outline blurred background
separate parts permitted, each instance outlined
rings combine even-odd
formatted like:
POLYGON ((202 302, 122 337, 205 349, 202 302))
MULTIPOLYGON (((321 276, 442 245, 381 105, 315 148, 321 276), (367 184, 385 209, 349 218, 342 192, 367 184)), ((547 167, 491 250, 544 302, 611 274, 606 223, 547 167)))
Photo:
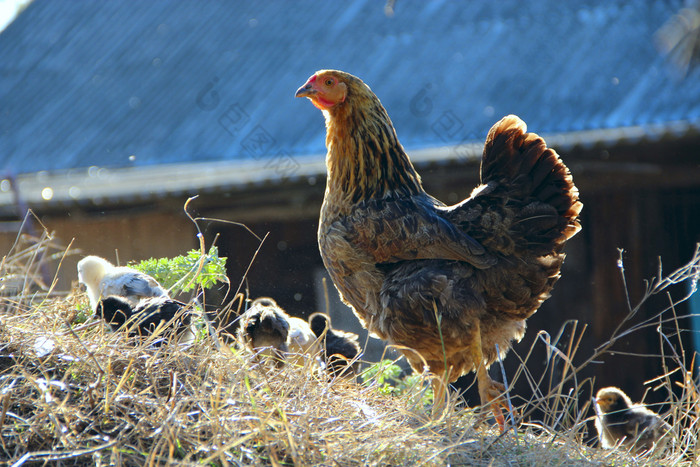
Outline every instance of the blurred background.
MULTIPOLYGON (((77 279, 75 264, 84 255, 97 254, 116 262, 176 256, 198 246, 197 230, 182 208, 188 197, 199 195, 190 205, 191 215, 243 223, 266 241, 262 244, 242 227, 218 221, 200 221, 208 245, 215 241, 228 261, 228 277, 236 286, 250 267, 245 285, 251 297, 271 296, 292 315, 303 316, 325 309, 322 265, 316 242, 317 219, 325 185, 325 129, 322 114, 305 100, 294 99, 294 91, 319 69, 337 68, 360 76, 383 101, 429 192, 449 204, 461 201, 477 185, 481 145, 490 126, 503 116, 515 112, 561 154, 581 192, 583 230, 567 246, 568 257, 553 295, 529 321, 525 340, 513 348, 520 356, 533 349, 528 365, 533 373, 556 372, 545 346, 535 342, 539 329, 556 338, 567 320, 579 320, 576 332, 569 323, 559 339, 561 349, 586 326, 575 361, 588 357, 629 313, 617 261, 621 247, 630 299, 634 305, 645 292, 645 280, 658 273, 660 257, 667 273, 689 261, 700 238, 700 14, 696 3, 681 0, 489 1, 375 1, 325 2, 272 0, 244 2, 219 1, 64 1, 0 2, 9 22, 0 36, 0 247, 7 253, 20 233, 35 234, 44 228, 36 220, 22 223, 29 208, 54 236, 54 243, 70 248, 58 271, 58 290, 70 290, 77 279)), ((646 357, 672 352, 694 352, 692 318, 666 325, 673 340, 664 344, 653 325, 617 341, 613 353, 585 369, 580 378, 595 376, 597 386, 619 385, 636 401, 645 395, 644 382, 663 373, 663 359, 646 357)), ((329 286, 334 325, 354 330, 359 324, 329 286)), ((635 319, 644 320, 668 305, 668 296, 648 301, 635 319)), ((520 361, 511 353, 505 362, 506 372, 514 372, 520 361)), ((367 358, 380 358, 382 345, 374 340, 367 358)), ((526 398, 531 386, 523 379, 514 391, 526 398)), ((683 282, 670 291, 679 299, 691 285, 683 282)), ((209 294, 207 304, 219 305, 225 291, 209 294)), ((693 302, 683 302, 675 311, 688 317, 693 302)), ((645 400, 661 402, 667 395, 650 392, 645 400)), ((47 271, 48 284, 56 271, 47 271)))

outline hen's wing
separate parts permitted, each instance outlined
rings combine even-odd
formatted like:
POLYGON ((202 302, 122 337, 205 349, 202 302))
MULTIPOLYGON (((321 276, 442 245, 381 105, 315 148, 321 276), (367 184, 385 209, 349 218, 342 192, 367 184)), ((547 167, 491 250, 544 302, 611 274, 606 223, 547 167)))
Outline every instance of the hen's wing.
POLYGON ((350 215, 332 225, 327 234, 330 237, 346 238, 354 245, 371 256, 375 264, 392 263, 405 260, 438 259, 463 261, 481 269, 493 266, 497 259, 485 249, 479 242, 460 229, 439 213, 438 209, 445 205, 426 194, 407 197, 400 197, 380 199, 370 199, 359 204, 350 215), (358 224, 363 228, 357 229, 358 224))
POLYGON ((527 133, 525 123, 516 116, 509 116, 496 123, 487 136, 481 167, 482 185, 474 190, 470 198, 454 206, 448 207, 424 193, 407 197, 372 199, 362 202, 335 228, 379 264, 405 260, 428 259, 456 260, 466 262, 479 269, 486 269, 496 264, 498 257, 516 255, 545 256, 560 252, 565 242, 581 229, 577 219, 582 206, 578 199, 578 192, 567 168, 553 149, 547 147, 543 139, 534 133, 527 133), (362 229, 352 228, 357 225, 362 225, 362 229))

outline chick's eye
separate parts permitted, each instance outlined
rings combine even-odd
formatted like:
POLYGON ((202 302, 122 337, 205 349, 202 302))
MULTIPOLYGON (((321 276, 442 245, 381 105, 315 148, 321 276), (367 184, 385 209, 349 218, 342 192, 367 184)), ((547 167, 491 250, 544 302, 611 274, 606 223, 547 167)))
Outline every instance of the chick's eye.
POLYGON ((324 83, 327 86, 332 86, 334 83, 333 79, 329 78, 327 78, 324 83))

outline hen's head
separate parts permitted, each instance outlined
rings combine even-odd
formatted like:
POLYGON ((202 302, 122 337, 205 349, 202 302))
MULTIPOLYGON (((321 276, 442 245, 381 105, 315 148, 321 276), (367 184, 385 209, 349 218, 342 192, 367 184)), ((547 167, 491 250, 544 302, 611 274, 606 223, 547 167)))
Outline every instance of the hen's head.
POLYGON ((307 97, 319 109, 328 111, 337 108, 350 101, 360 98, 373 96, 372 92, 368 86, 358 78, 348 73, 337 70, 320 70, 310 77, 304 85, 297 90, 295 97, 307 97))
POLYGON ((619 412, 627 409, 632 406, 632 402, 624 392, 618 388, 614 387, 606 387, 598 391, 595 401, 598 406, 603 413, 619 412))

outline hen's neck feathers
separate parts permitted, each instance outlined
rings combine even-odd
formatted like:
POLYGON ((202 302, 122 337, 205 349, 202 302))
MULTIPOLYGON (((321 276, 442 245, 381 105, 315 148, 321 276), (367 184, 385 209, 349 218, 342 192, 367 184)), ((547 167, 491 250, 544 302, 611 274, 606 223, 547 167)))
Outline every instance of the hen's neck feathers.
POLYGON ((369 198, 382 198, 393 195, 408 196, 424 193, 419 175, 415 170, 398 139, 390 118, 378 98, 362 83, 351 83, 346 102, 325 112, 327 132, 326 143, 328 150, 326 162, 328 171, 327 192, 340 194, 353 204, 369 198))

